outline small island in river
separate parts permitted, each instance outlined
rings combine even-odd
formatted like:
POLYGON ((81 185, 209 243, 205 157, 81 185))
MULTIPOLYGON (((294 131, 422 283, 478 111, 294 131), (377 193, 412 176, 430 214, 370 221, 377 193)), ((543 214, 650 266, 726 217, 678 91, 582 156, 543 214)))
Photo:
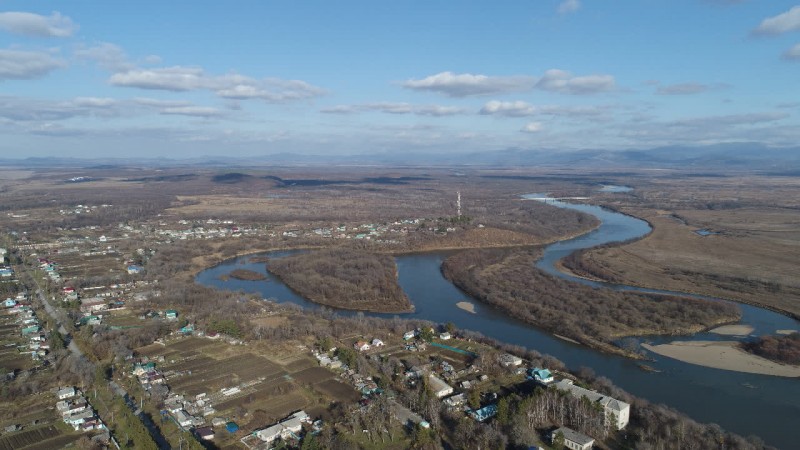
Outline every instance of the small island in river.
POLYGON ((264 280, 267 278, 265 274, 259 273, 251 270, 243 269, 235 269, 228 274, 229 277, 241 280, 251 281, 255 281, 264 280))
POLYGON ((395 313, 412 311, 413 306, 397 282, 397 268, 393 258, 387 255, 379 255, 351 249, 337 248, 298 254, 278 259, 271 259, 266 268, 281 279, 286 285, 313 302, 337 308, 376 312, 390 312, 395 313))
POLYGON ((599 289, 568 281, 549 275, 535 267, 535 263, 541 257, 542 249, 484 249, 461 252, 446 259, 442 266, 442 273, 457 286, 475 298, 507 312, 520 320, 544 328, 558 337, 599 349, 632 357, 642 357, 635 349, 618 347, 617 340, 625 336, 690 334, 739 319, 740 313, 736 307, 725 303, 697 299, 599 289))

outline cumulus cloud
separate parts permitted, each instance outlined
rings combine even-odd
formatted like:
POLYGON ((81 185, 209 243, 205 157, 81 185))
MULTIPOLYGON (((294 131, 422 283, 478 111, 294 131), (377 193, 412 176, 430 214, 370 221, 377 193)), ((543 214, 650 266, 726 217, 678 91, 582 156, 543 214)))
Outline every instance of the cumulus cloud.
POLYGON ((783 13, 776 16, 770 17, 763 20, 758 27, 753 30, 753 34, 764 35, 775 35, 782 34, 787 32, 800 30, 800 4, 783 13))
POLYGON ((558 69, 550 69, 540 78, 525 75, 513 76, 493 76, 468 74, 455 74, 451 72, 443 72, 418 80, 412 79, 403 83, 403 87, 416 90, 437 92, 452 97, 461 97, 487 95, 529 91, 535 88, 547 91, 570 94, 592 94, 615 89, 615 81, 613 76, 600 74, 581 76, 574 76, 570 72, 558 69))
POLYGON ((784 60, 800 61, 800 43, 798 43, 791 47, 791 48, 784 52, 782 56, 784 60))
POLYGON ((521 129, 522 132, 529 133, 537 133, 543 130, 543 126, 541 122, 531 122, 527 124, 521 129))
POLYGON ((570 72, 558 69, 551 69, 546 71, 544 75, 535 85, 536 88, 548 91, 571 94, 593 94, 601 92, 613 90, 615 87, 615 81, 614 76, 598 74, 582 76, 573 76, 570 72))
POLYGON ((463 97, 527 91, 532 89, 536 81, 535 77, 525 76, 498 76, 476 75, 467 73, 458 75, 448 71, 432 75, 422 79, 409 79, 401 85, 412 90, 437 92, 452 97, 463 97))
POLYGON ((112 85, 145 89, 173 91, 177 92, 199 90, 209 90, 223 98, 236 100, 253 99, 259 99, 270 102, 279 102, 311 98, 325 94, 325 90, 300 80, 284 80, 275 78, 257 79, 237 74, 229 74, 218 76, 207 75, 202 68, 194 67, 174 66, 164 68, 144 69, 140 68, 113 74, 109 80, 112 85))
POLYGON ((497 115, 513 117, 518 117, 534 115, 536 112, 536 108, 524 101, 516 101, 506 102, 493 100, 486 103, 480 110, 480 114, 487 115, 497 115))
POLYGON ((581 4, 580 0, 565 0, 560 3, 557 10, 559 14, 565 14, 572 13, 577 11, 581 8, 581 4))
POLYGON ((441 117, 467 113, 465 109, 457 107, 437 105, 414 105, 407 103, 396 103, 384 102, 382 103, 373 103, 350 105, 338 105, 333 107, 321 109, 321 112, 331 114, 349 114, 374 111, 390 114, 410 114, 441 117))
POLYGON ((4 30, 10 33, 28 36, 41 37, 69 37, 79 28, 69 17, 63 16, 57 12, 53 12, 49 17, 27 12, 4 12, 0 14, 0 29, 4 30))
POLYGON ((0 81, 10 79, 32 79, 41 77, 58 68, 66 66, 66 63, 62 60, 53 56, 49 53, 38 51, 29 51, 0 49, 0 81))

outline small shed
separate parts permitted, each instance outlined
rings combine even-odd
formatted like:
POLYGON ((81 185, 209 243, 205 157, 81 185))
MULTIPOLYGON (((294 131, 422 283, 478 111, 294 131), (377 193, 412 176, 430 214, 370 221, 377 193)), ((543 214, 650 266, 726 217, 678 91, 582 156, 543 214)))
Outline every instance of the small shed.
POLYGON ((215 435, 213 429, 209 427, 202 427, 195 430, 198 437, 204 440, 213 440, 215 435))

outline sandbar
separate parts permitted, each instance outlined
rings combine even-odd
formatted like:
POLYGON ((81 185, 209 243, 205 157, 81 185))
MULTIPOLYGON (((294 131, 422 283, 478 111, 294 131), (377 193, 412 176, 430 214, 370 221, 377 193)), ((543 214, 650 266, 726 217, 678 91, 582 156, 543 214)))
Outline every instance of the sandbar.
POLYGON ((475 309, 475 305, 472 303, 464 301, 456 303, 456 306, 461 309, 474 314, 476 313, 475 309))
POLYGON ((748 335, 754 331, 754 329, 752 326, 741 324, 736 325, 724 325, 710 330, 710 332, 721 335, 740 336, 744 336, 748 335))
POLYGON ((797 331, 799 330, 789 329, 783 329, 779 330, 776 330, 776 333, 782 335, 788 335, 799 332, 797 331))
POLYGON ((556 334, 555 333, 552 335, 560 339, 579 345, 583 345, 578 341, 573 339, 562 335, 556 334))
POLYGON ((659 345, 641 344, 644 348, 657 354, 693 364, 719 369, 785 377, 800 377, 800 366, 785 365, 748 353, 738 347, 738 342, 732 341, 676 341, 671 343, 659 345))

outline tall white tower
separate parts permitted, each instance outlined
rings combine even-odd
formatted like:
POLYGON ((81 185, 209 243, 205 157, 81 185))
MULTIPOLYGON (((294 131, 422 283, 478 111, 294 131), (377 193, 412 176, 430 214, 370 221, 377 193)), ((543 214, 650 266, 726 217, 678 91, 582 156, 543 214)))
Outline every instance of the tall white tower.
POLYGON ((460 218, 461 216, 461 196, 460 191, 457 191, 457 217, 460 218))

